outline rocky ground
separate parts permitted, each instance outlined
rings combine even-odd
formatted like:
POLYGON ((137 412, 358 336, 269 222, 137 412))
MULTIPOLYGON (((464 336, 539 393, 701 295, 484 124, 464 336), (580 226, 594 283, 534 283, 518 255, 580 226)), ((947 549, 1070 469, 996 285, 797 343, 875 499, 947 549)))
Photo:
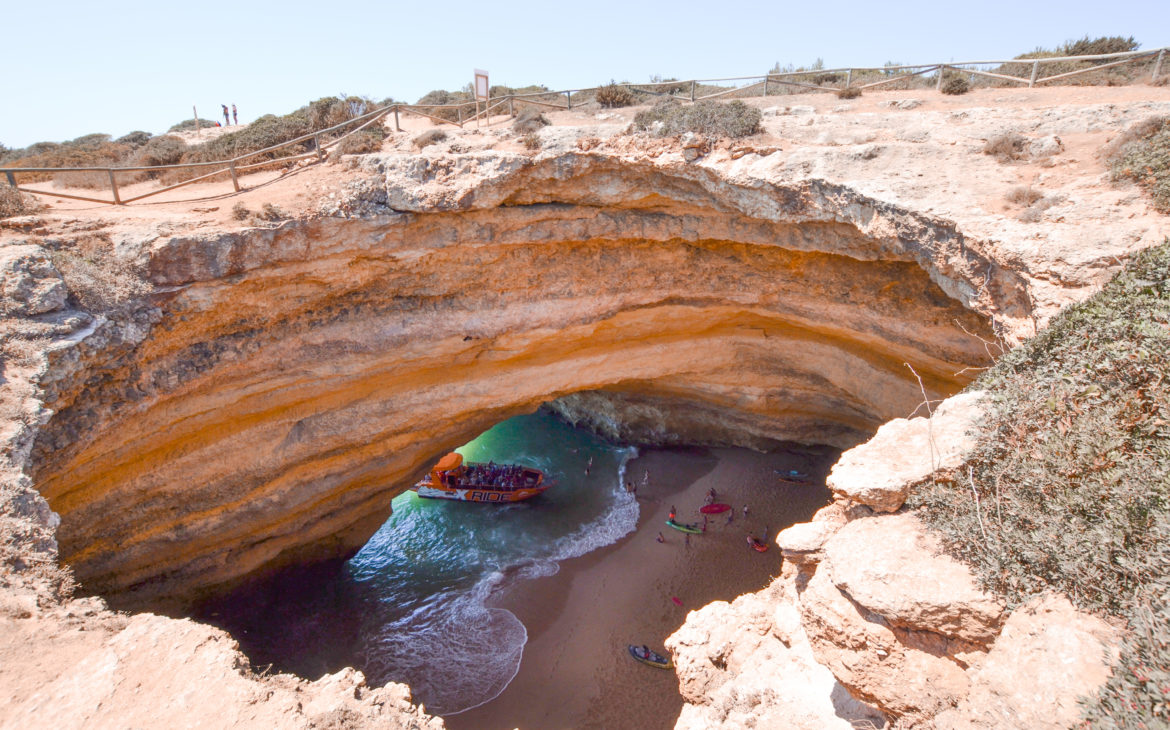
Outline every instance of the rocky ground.
MULTIPOLYGON (((870 94, 848 103, 825 95, 751 100, 764 111, 764 133, 744 142, 625 135, 632 111, 556 112, 532 151, 504 123, 463 130, 419 151, 412 142, 427 125, 414 119, 378 155, 251 177, 239 196, 225 183, 180 189, 144 206, 102 207, 44 195, 45 210, 0 224, 4 349, 0 436, 0 584, 0 717, 5 727, 122 727, 140 723, 209 727, 438 727, 409 701, 403 687, 365 688, 360 676, 347 672, 310 683, 252 672, 222 632, 186 621, 111 613, 99 599, 71 599, 71 578, 57 566, 60 513, 71 560, 126 554, 149 586, 151 562, 167 553, 134 532, 76 539, 105 517, 182 512, 150 491, 150 469, 138 471, 134 438, 173 432, 173 423, 150 419, 155 389, 200 373, 161 366, 131 388, 112 388, 111 362, 138 376, 151 371, 144 350, 162 363, 178 342, 209 341, 206 333, 180 323, 202 318, 233 337, 277 319, 261 303, 279 284, 313 313, 323 259, 334 282, 343 281, 389 231, 412 229, 416 246, 395 252, 402 266, 447 248, 478 262, 549 239, 601 263, 614 252, 597 243, 634 223, 648 242, 715 240, 711 262, 782 239, 784 267, 815 283, 820 300, 795 313, 796 282, 707 320, 680 313, 670 322, 710 325, 703 349, 646 349, 638 377, 652 381, 661 362, 699 364, 701 353, 774 351, 746 343, 744 331, 803 323, 845 323, 835 335, 880 351, 896 366, 912 352, 935 366, 935 393, 960 386, 955 370, 975 363, 955 341, 923 335, 923 317, 849 322, 863 310, 892 311, 911 274, 939 287, 942 311, 957 304, 991 322, 976 352, 1029 336, 1064 304, 1087 297, 1129 254, 1162 240, 1170 228, 1134 187, 1112 184, 1098 151, 1132 122, 1170 111, 1170 89, 1138 87, 987 90, 952 98, 919 91, 870 94), (106 403, 141 403, 138 416, 117 421, 125 457, 103 475, 76 477, 119 451, 106 443, 68 451, 104 414, 89 398, 99 392, 106 403), (830 259, 903 267, 868 280, 883 307, 864 307, 833 285, 845 271, 819 265, 830 259), (67 280, 102 278, 118 311, 65 297, 67 280), (104 483, 142 497, 140 503, 91 500, 89 521, 71 519, 74 489, 101 497, 104 483), (1010 131, 1027 137, 1025 153, 1006 163, 981 152, 986 142, 1010 131), (73 253, 71 276, 60 275, 61 250, 73 253), (43 463, 73 458, 69 469, 44 470, 43 463), (484 237, 483 215, 502 237, 484 237), (459 248, 448 230, 478 245, 459 248), (44 434, 73 434, 46 446, 44 434), (40 493, 56 494, 52 512, 40 493), (1040 196, 1012 195, 1021 186, 1040 196)), ((1103 657, 1114 632, 1055 596, 1007 614, 941 553, 912 517, 891 513, 923 471, 920 422, 886 427, 869 445, 847 452, 830 483, 841 503, 779 537, 789 567, 768 591, 697 611, 671 642, 687 707, 679 727, 744 727, 756 715, 822 728, 833 717, 936 727, 1065 727, 1076 716, 1073 699, 1108 676, 1103 657)), ((640 416, 652 431, 690 416, 761 432, 780 409, 767 396, 785 385, 769 382, 738 404, 752 418, 729 420, 727 407, 656 411, 631 390, 581 410, 640 416)), ((591 319, 612 301, 589 300, 565 288, 574 300, 544 332, 489 330, 494 347, 468 350, 468 358, 500 362, 573 324, 589 335, 606 331, 591 319)), ((888 381, 900 397, 851 396, 853 441, 919 398, 904 375, 888 381)), ((713 379, 675 380, 707 403, 752 391, 747 380, 730 378, 735 359, 713 379), (697 380, 720 383, 704 393, 697 380)), ((532 384, 531 400, 570 390, 523 368, 508 376, 532 384)), ((619 381, 633 378, 599 351, 578 367, 619 381)), ((425 464, 435 449, 422 449, 384 468, 403 476, 425 464)), ((340 510, 325 521, 320 541, 355 523, 340 510)), ((489 400, 473 405, 490 420, 521 406, 489 400)), ((737 282, 710 298, 726 300, 742 280, 744 268, 709 268, 737 282)), ((933 440, 948 454, 962 452, 962 438, 943 438, 937 421, 933 440)), ((483 325, 470 305, 458 326, 469 332, 483 325)), ((265 515, 288 536, 304 524, 265 515)), ((521 309, 506 310, 505 324, 531 320, 521 309)), ((314 421, 318 433, 339 433, 343 424, 314 421)), ((353 362, 370 356, 345 334, 353 362)), ((198 534, 214 538, 218 518, 212 514, 198 534)), ((205 572, 226 562, 176 562, 205 572)), ((203 400, 188 413, 210 413, 222 405, 203 400)), ((629 294, 617 309, 647 310, 629 294)), ((371 496, 346 486, 353 507, 371 496)), ((305 371, 289 393, 321 375, 305 371)), ((463 437, 453 432, 432 435, 437 443, 463 437)), ((398 335, 427 330, 423 318, 398 335)), ((630 287, 654 292, 654 277, 630 287)), ((662 326, 662 310, 642 324, 662 326)))
POLYGON ((810 521, 784 530, 776 537, 785 557, 785 572, 765 591, 707 607, 688 616, 686 624, 668 640, 688 704, 680 719, 679 728, 744 728, 758 721, 796 728, 826 728, 825 718, 856 713, 856 699, 879 711, 867 720, 877 726, 948 728, 1066 728, 1080 718, 1079 698, 1096 692, 1110 676, 1108 657, 1116 655, 1118 631, 1100 618, 1078 612, 1065 596, 1046 595, 1009 612, 999 600, 979 590, 968 568, 943 554, 938 539, 911 513, 898 513, 908 492, 937 473, 960 466, 971 444, 968 434, 984 416, 978 391, 950 398, 930 417, 896 420, 884 425, 870 441, 843 454, 827 480, 836 500, 810 521))

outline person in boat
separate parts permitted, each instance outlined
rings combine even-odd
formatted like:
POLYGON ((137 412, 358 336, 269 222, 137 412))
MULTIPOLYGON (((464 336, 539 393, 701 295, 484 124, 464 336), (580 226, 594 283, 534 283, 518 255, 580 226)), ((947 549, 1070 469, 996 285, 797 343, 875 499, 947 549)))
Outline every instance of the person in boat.
POLYGON ((650 650, 649 650, 647 645, 642 645, 643 658, 648 659, 650 659, 650 650))
POLYGON ((673 521, 675 520, 676 516, 676 509, 674 505, 672 505, 669 514, 669 519, 673 521))

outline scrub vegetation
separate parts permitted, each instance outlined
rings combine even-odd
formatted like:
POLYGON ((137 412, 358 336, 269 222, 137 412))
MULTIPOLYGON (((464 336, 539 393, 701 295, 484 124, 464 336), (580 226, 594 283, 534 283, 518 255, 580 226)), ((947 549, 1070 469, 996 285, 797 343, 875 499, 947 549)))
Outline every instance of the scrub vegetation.
POLYGON ((1014 607, 1045 591, 1064 592, 1081 608, 1121 619, 1129 625, 1119 665, 1099 697, 1085 699, 1083 728, 1165 728, 1170 721, 1170 243, 1140 253, 1101 293, 1062 312, 1043 333, 1005 355, 976 382, 989 394, 989 415, 972 456, 950 479, 925 486, 912 500, 926 521, 942 534, 951 554, 971 565, 983 587, 1005 598, 1014 607))
POLYGON ((670 100, 663 100, 648 109, 636 113, 633 124, 634 128, 641 131, 652 131, 659 136, 670 136, 691 132, 714 137, 741 138, 759 133, 762 115, 759 109, 737 100, 726 102, 702 101, 687 105, 670 100))
POLYGON ((1127 179, 1135 181, 1151 194, 1155 208, 1164 213, 1170 213, 1170 117, 1155 117, 1136 124, 1111 144, 1106 153, 1115 180, 1127 179))
MULTIPOLYGON (((115 140, 106 134, 88 134, 66 142, 40 142, 21 149, 0 150, 0 167, 135 167, 218 161, 259 150, 360 116, 382 105, 364 97, 339 96, 322 98, 283 116, 265 115, 243 128, 197 145, 187 145, 181 138, 171 135, 152 137, 149 133, 136 131, 115 140)), ((106 172, 82 172, 78 173, 21 173, 20 182, 37 182, 51 179, 58 184, 72 187, 109 188, 109 178, 106 172)), ((118 183, 127 184, 156 178, 168 183, 199 176, 200 170, 149 171, 118 173, 118 183)), ((381 125, 375 123, 347 142, 343 153, 378 149, 386 133, 381 125)), ((270 152, 252 161, 275 160, 312 150, 311 140, 303 144, 270 152)), ((194 120, 187 120, 171 127, 171 132, 194 129, 194 120)))

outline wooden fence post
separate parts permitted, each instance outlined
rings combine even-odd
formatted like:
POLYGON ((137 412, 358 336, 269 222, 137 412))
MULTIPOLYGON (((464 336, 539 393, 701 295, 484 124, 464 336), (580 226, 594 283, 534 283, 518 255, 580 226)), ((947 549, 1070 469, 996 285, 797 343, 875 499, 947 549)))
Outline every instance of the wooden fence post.
POLYGON ((566 95, 567 109, 572 110, 571 94, 570 90, 565 92, 566 95))
POLYGON ((15 177, 15 173, 10 171, 6 171, 6 176, 8 183, 15 189, 17 185, 15 177))
POLYGON ((397 105, 394 106, 394 111, 395 125, 396 131, 401 132, 403 131, 400 125, 399 113, 400 107, 397 105))
POLYGON ((229 167, 232 180, 234 188, 236 192, 240 192, 241 189, 238 180, 236 168, 236 161, 233 157, 233 159, 229 161, 229 167))
POLYGON ((936 91, 941 91, 942 84, 945 71, 947 67, 941 64, 938 68, 938 78, 936 84, 936 91))
POLYGON ((848 89, 851 84, 852 74, 852 70, 851 68, 847 70, 847 74, 846 87, 848 89))
POLYGON ((514 102, 514 96, 509 96, 508 102, 509 108, 509 115, 515 117, 514 102))
POLYGON ((111 168, 106 170, 108 171, 113 197, 115 204, 120 205, 122 204, 119 194, 116 181, 114 170, 111 168))
POLYGON ((1033 88, 1038 76, 1039 66, 1039 60, 1035 60, 1033 65, 1029 82, 1029 88, 1033 88))
POLYGON ((769 77, 766 75, 764 78, 763 96, 766 97, 768 96, 768 85, 769 77))
POLYGON ((1159 53, 1157 59, 1152 75, 1151 81, 1156 81, 1159 76, 1161 71, 1166 50, 1164 47, 1159 53))
POLYGON ((314 141, 316 153, 317 153, 318 161, 323 161, 324 157, 323 151, 321 147, 320 135, 318 134, 314 136, 314 141))
POLYGON ((692 79, 690 90, 690 100, 692 103, 695 101, 696 81, 692 79))

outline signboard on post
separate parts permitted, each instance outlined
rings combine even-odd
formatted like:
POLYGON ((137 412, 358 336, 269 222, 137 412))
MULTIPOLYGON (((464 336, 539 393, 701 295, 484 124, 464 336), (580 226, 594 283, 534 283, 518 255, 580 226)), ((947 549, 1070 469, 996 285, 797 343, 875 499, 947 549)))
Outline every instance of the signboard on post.
POLYGON ((474 69, 474 76, 475 80, 474 85, 475 101, 489 101, 489 89, 490 89, 487 70, 474 69))

